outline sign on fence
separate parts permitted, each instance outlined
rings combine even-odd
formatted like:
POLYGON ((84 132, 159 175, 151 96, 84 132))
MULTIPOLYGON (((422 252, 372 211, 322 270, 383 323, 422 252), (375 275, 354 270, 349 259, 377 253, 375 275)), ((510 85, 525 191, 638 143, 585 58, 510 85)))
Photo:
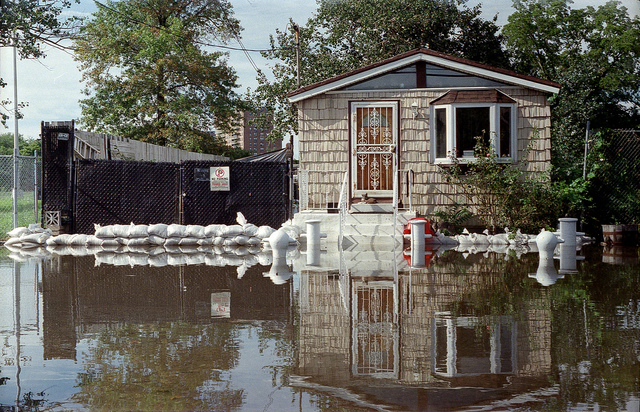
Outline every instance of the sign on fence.
POLYGON ((211 292, 211 316, 217 318, 230 318, 231 305, 230 304, 231 292, 226 291, 224 292, 211 292))
POLYGON ((210 191, 230 191, 230 174, 228 166, 218 166, 216 167, 210 167, 210 191))

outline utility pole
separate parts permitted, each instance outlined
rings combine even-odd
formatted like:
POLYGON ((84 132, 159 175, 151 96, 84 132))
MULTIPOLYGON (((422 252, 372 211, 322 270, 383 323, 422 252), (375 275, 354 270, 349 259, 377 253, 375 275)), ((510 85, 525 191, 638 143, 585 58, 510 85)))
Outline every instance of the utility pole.
POLYGON ((17 204, 19 183, 18 174, 19 137, 18 124, 19 113, 18 109, 17 74, 17 46, 16 39, 14 38, 13 56, 14 100, 14 154, 13 159, 14 163, 13 176, 13 226, 14 228, 18 227, 17 204))
POLYGON ((293 28, 296 33, 296 59, 297 81, 297 88, 299 89, 301 85, 300 70, 300 32, 299 25, 298 25, 294 23, 293 28))

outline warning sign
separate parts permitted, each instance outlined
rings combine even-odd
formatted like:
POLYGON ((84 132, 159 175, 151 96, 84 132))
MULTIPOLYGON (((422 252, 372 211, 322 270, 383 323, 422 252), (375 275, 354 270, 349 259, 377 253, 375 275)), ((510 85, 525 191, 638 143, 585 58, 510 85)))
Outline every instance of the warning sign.
POLYGON ((227 292, 211 292, 211 316, 218 318, 230 318, 230 300, 231 292, 225 291, 227 292))
POLYGON ((228 166, 221 166, 219 167, 210 167, 210 191, 230 191, 230 172, 228 166))

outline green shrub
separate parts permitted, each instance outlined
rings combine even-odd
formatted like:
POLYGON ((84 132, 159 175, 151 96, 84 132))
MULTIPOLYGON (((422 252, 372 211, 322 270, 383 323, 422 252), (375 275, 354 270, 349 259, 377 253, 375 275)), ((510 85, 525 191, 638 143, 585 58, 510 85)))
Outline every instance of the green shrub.
MULTIPOLYGON (((581 179, 570 184, 551 182, 549 172, 539 173, 528 172, 526 159, 516 164, 500 162, 498 157, 480 136, 476 141, 474 162, 462 163, 455 156, 451 157, 451 166, 441 170, 444 180, 456 186, 464 201, 464 206, 473 210, 482 223, 495 233, 497 228, 508 227, 514 230, 518 228, 525 232, 536 233, 542 228, 556 228, 558 218, 570 214, 581 213, 587 200, 587 182, 581 179)), ((522 158, 527 159, 528 152, 522 158)))

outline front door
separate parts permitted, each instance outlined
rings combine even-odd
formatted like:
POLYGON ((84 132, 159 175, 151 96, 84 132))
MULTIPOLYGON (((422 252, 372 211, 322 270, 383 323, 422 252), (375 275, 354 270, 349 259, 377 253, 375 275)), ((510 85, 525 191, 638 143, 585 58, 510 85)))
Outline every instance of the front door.
POLYGON ((356 197, 361 197, 365 195, 372 198, 393 197, 394 176, 397 168, 397 140, 398 132, 397 117, 398 104, 394 102, 353 102, 351 108, 351 145, 352 149, 351 174, 352 194, 356 197))

